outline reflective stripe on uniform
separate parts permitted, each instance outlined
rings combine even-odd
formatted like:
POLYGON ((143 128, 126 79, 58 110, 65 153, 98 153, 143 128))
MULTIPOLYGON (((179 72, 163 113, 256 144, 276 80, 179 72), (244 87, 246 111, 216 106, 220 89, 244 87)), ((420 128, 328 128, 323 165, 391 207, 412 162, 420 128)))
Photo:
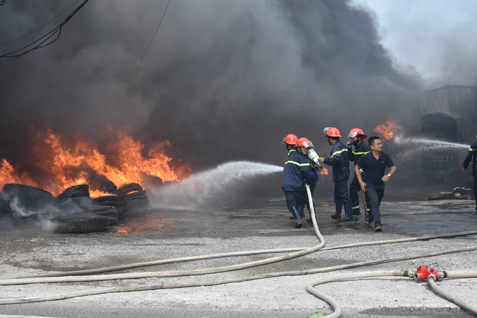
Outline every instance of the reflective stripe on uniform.
POLYGON ((344 148, 342 149, 338 151, 337 151, 331 155, 331 159, 335 154, 341 153, 345 151, 348 151, 347 148, 344 148))
POLYGON ((303 164, 293 161, 288 161, 284 163, 286 164, 290 163, 300 166, 308 166, 311 164, 309 163, 303 163, 303 164))
POLYGON ((361 207, 358 206, 354 206, 356 207, 352 207, 352 209, 359 209, 361 207))
POLYGON ((366 151, 368 152, 353 152, 354 155, 364 155, 370 152, 371 151, 366 151))
POLYGON ((469 148, 469 151, 473 152, 474 151, 477 149, 469 148))
POLYGON ((296 150, 294 149, 290 149, 289 153, 288 151, 288 155, 289 157, 291 152, 296 152, 296 150))

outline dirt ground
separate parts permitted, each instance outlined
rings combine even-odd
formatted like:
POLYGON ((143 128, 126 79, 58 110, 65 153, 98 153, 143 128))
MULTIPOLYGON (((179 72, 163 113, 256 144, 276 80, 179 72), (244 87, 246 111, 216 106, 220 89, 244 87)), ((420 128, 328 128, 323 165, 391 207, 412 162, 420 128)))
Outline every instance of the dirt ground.
MULTIPOLYGON (((124 288, 188 283, 202 285, 224 279, 240 279, 260 274, 308 270, 352 263, 408 256, 412 259, 313 274, 277 277, 218 285, 104 294, 60 300, 8 305, 0 305, 0 315, 15 315, 61 317, 145 317, 304 317, 316 312, 332 313, 331 306, 306 291, 306 284, 319 278, 354 272, 415 270, 417 265, 428 265, 448 271, 474 270, 477 251, 471 251, 424 258, 423 254, 477 246, 476 235, 413 242, 324 250, 280 262, 216 274, 175 277, 156 277, 86 282, 48 283, 0 286, 2 299, 13 299, 57 295, 115 287, 124 288)), ((31 275, 89 269, 148 261, 222 253, 268 249, 312 247, 320 243, 310 223, 296 230, 282 198, 249 205, 195 210, 177 210, 154 208, 129 214, 125 220, 105 232, 78 234, 64 234, 47 232, 43 224, 27 221, 14 224, 3 222, 0 237, 2 244, 0 266, 0 280, 31 275)), ((334 211, 330 201, 317 201, 317 223, 326 243, 325 248, 360 242, 372 242, 461 232, 477 230, 477 215, 472 201, 462 200, 432 201, 384 201, 382 205, 383 233, 376 233, 365 226, 363 216, 354 222, 341 224, 329 218, 334 211)), ((394 277, 353 280, 329 283, 316 287, 335 299, 343 308, 343 317, 472 317, 468 313, 432 292, 425 282, 418 283, 411 279, 394 277)), ((274 257, 275 253, 179 262, 123 270, 115 273, 138 273, 202 269, 238 264, 274 257)), ((448 279, 438 283, 445 290, 477 306, 477 279, 448 279)))

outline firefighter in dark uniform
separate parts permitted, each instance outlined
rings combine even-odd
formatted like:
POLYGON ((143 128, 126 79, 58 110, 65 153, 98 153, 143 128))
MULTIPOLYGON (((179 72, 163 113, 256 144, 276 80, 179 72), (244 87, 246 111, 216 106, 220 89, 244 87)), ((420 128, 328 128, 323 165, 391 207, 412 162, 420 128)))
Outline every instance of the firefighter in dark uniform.
POLYGON ((338 140, 341 136, 339 130, 334 127, 327 127, 323 131, 328 138, 329 145, 333 145, 330 158, 319 158, 319 161, 333 167, 334 194, 336 206, 336 213, 330 217, 337 219, 341 222, 353 221, 351 200, 348 191, 347 183, 349 176, 349 163, 348 150, 343 143, 338 140), (345 217, 341 218, 341 209, 344 205, 345 213, 345 217))
POLYGON ((291 133, 284 138, 282 144, 285 144, 288 151, 288 159, 285 163, 283 175, 283 184, 282 189, 284 192, 286 197, 287 207, 294 217, 296 221, 295 228, 301 228, 302 224, 302 218, 298 206, 303 205, 303 191, 306 191, 304 182, 310 178, 309 173, 310 165, 307 157, 297 151, 296 147, 297 137, 291 133))
MULTIPOLYGON (((312 198, 313 198, 314 191, 319 178, 318 179, 318 174, 316 170, 310 165, 304 167, 306 172, 305 172, 308 177, 306 179, 306 183, 309 185, 312 198)), ((304 212, 304 207, 307 205, 310 217, 306 222, 312 223, 310 205, 308 198, 308 194, 305 188, 303 190, 303 197, 299 206, 299 212, 303 219, 305 217, 304 212)), ((302 137, 297 140, 297 149, 306 157, 309 148, 314 146, 307 138, 302 137)), ((313 203, 313 207, 316 212, 314 201, 313 203)))
POLYGON ((474 196, 476 204, 476 212, 477 210, 477 160, 476 156, 477 146, 477 141, 476 141, 471 144, 471 145, 468 152, 466 157, 463 163, 463 167, 464 173, 468 167, 471 160, 472 160, 472 172, 474 183, 473 188, 474 196))
MULTIPOLYGON (((368 154, 371 150, 368 144, 363 141, 368 136, 359 128, 355 128, 350 131, 348 136, 351 140, 347 142, 348 150, 349 160, 354 162, 354 165, 356 165, 362 155, 368 154), (352 146, 355 146, 354 151, 352 151, 352 146)), ((359 197, 358 193, 361 189, 359 182, 355 174, 354 175, 352 181, 349 188, 349 192, 352 205, 352 214, 357 216, 361 215, 359 203, 359 197)))

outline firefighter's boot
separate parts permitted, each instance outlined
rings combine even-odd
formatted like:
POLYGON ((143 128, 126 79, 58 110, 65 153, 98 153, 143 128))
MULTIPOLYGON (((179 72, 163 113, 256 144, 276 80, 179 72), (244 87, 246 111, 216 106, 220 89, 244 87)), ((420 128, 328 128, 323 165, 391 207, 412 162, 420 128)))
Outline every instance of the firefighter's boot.
POLYGON ((301 221, 301 217, 300 212, 299 212, 297 207, 295 206, 293 206, 292 209, 292 211, 295 216, 296 223, 295 228, 301 228, 302 224, 301 221))
POLYGON ((353 221, 352 210, 352 206, 351 201, 347 201, 349 202, 344 202, 345 216, 344 218, 339 219, 340 222, 344 222, 353 221))

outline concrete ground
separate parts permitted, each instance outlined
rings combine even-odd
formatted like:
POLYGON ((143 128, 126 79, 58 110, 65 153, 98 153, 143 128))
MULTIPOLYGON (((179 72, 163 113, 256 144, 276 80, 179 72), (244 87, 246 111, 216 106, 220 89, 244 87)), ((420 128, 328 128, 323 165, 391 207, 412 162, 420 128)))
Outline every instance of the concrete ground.
MULTIPOLYGON (((52 283, 0 286, 2 299, 22 298, 57 295, 115 287, 152 286, 177 283, 208 283, 218 280, 242 278, 259 274, 293 271, 301 271, 359 262, 410 256, 414 259, 316 274, 278 277, 219 285, 96 295, 62 300, 0 306, 0 315, 17 315, 63 317, 306 317, 317 311, 331 313, 331 306, 305 291, 306 284, 319 278, 354 272, 415 270, 416 266, 424 264, 448 271, 475 270, 477 251, 464 252, 426 258, 420 256, 428 253, 477 246, 476 235, 444 239, 327 250, 276 263, 218 274, 164 278, 147 278, 76 283, 52 283)), ((320 243, 310 224, 296 230, 282 198, 246 206, 233 206, 216 209, 190 210, 176 210, 154 208, 132 214, 118 226, 111 227, 109 231, 83 234, 67 234, 49 233, 37 224, 25 222, 13 228, 4 222, 0 236, 1 243, 0 279, 52 272, 87 269, 146 261, 231 252, 298 247, 311 247, 320 243)), ((462 200, 432 201, 388 201, 382 203, 383 232, 377 233, 364 226, 364 218, 352 223, 340 224, 330 218, 335 209, 329 201, 317 200, 317 223, 326 243, 326 248, 345 244, 417 237, 477 230, 477 215, 472 201, 462 200)), ((343 317, 473 317, 454 304, 433 293, 424 282, 418 283, 408 278, 395 277, 356 280, 328 283, 316 287, 335 299, 343 308, 343 317)), ((187 270, 209 268, 254 261, 275 256, 271 254, 244 256, 175 263, 124 270, 118 273, 187 270)), ((437 283, 441 288, 477 307, 477 279, 448 279, 437 283)))

